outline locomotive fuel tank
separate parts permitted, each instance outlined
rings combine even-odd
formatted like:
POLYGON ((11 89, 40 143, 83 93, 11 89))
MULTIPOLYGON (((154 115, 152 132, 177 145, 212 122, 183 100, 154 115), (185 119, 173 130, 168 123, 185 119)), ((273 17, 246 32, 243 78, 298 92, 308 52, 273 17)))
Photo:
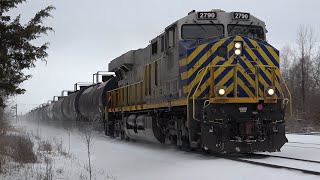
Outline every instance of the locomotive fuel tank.
POLYGON ((135 127, 136 125, 136 115, 130 115, 127 119, 127 124, 132 127, 135 127))
POLYGON ((125 132, 128 137, 132 139, 139 140, 147 141, 157 143, 164 143, 165 138, 161 132, 159 127, 157 126, 156 119, 155 117, 144 115, 139 115, 137 118, 136 115, 130 115, 129 117, 124 119, 125 120, 124 125, 125 123, 125 132))
POLYGON ((107 81, 100 84, 97 84, 88 88, 84 90, 79 99, 79 101, 78 105, 81 116, 86 121, 98 121, 103 119, 103 116, 104 108, 106 105, 106 91, 108 91, 117 88, 117 82, 116 78, 113 77, 107 81))
POLYGON ((145 126, 146 117, 143 115, 142 116, 138 116, 138 118, 136 120, 136 124, 137 128, 144 128, 145 126))

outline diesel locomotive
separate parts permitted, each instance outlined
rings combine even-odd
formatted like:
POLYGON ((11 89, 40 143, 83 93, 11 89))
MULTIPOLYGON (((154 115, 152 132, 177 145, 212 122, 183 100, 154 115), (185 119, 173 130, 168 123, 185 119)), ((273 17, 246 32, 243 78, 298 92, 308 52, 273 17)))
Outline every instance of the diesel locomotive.
POLYGON ((276 152, 287 142, 285 135, 285 123, 284 119, 286 106, 291 103, 289 91, 281 75, 280 68, 279 51, 267 42, 266 34, 267 32, 265 23, 249 13, 239 12, 227 12, 217 9, 204 12, 191 11, 188 15, 178 20, 165 28, 163 32, 151 40, 149 45, 144 48, 130 51, 111 61, 108 67, 108 72, 114 72, 116 76, 108 76, 103 83, 86 86, 55 102, 32 111, 29 115, 55 120, 68 121, 103 121, 106 135, 123 139, 141 140, 159 143, 173 144, 179 147, 184 147, 222 153, 231 153, 235 152, 248 153, 263 151, 276 152))

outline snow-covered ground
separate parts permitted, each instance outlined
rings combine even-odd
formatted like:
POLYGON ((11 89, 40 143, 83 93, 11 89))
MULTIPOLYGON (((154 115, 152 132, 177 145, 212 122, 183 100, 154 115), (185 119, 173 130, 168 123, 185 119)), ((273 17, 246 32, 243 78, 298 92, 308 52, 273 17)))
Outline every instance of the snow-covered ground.
MULTIPOLYGON (((143 142, 127 142, 109 138, 99 133, 94 133, 94 144, 92 147, 92 164, 96 172, 96 179, 106 179, 107 176, 112 176, 119 180, 146 180, 181 179, 188 180, 199 179, 203 180, 210 179, 235 179, 239 180, 250 179, 268 180, 273 179, 288 179, 292 180, 311 179, 319 179, 319 176, 308 175, 298 171, 292 171, 284 169, 269 168, 210 156, 180 151, 173 147, 165 145, 155 144, 151 144, 143 142)), ((79 133, 75 130, 68 130, 60 127, 45 125, 39 125, 24 121, 19 123, 15 126, 25 127, 28 131, 40 132, 41 139, 47 139, 53 137, 63 140, 65 148, 68 151, 77 158, 83 163, 87 163, 87 157, 86 146, 79 138, 79 133)), ((274 153, 275 155, 314 160, 320 161, 320 145, 313 144, 320 144, 320 136, 314 135, 301 135, 287 134, 289 142, 302 142, 311 144, 305 144, 289 143, 283 147, 282 152, 274 153), (302 146, 307 147, 311 148, 302 148, 302 146)), ((65 171, 72 171, 70 179, 78 180, 80 173, 87 173, 81 168, 66 163, 65 171)))

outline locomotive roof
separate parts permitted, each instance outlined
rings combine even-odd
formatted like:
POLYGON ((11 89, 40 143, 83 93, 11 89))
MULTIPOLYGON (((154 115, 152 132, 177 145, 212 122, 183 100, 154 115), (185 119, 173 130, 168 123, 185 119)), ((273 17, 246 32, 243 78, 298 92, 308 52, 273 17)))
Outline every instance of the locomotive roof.
MULTIPOLYGON (((223 10, 219 9, 213 9, 210 11, 197 11, 193 10, 186 16, 174 22, 165 28, 166 30, 174 26, 181 28, 182 25, 187 24, 222 24, 226 27, 231 24, 246 25, 250 25, 261 26, 266 34, 267 32, 265 26, 265 22, 246 12, 227 12, 223 10), (235 17, 238 15, 243 15, 240 17, 235 17), (201 17, 202 14, 206 17, 201 17)), ((134 52, 142 49, 136 50, 131 50, 125 53, 114 59, 109 63, 108 67, 110 72, 114 72, 116 68, 120 68, 129 64, 129 65, 134 63, 134 52)), ((181 39, 181 35, 179 35, 178 38, 181 39)))

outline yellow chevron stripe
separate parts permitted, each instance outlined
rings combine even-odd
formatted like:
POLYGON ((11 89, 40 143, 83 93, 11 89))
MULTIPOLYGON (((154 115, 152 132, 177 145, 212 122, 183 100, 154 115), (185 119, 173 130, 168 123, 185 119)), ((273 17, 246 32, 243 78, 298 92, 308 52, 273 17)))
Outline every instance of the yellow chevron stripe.
POLYGON ((226 93, 229 94, 230 94, 234 88, 234 82, 230 84, 228 88, 227 86, 226 93))
MULTIPOLYGON (((196 84, 200 80, 201 76, 199 75, 197 79, 197 77, 190 83, 189 84, 189 85, 183 87, 184 94, 185 93, 187 93, 189 88, 190 89, 191 89, 192 84, 196 84)), ((214 77, 217 77, 224 71, 225 67, 220 67, 214 71, 214 77)), ((230 65, 233 62, 234 58, 232 55, 231 57, 222 64, 222 66, 230 65)), ((213 66, 217 64, 218 63, 218 59, 222 58, 217 56, 211 63, 212 66, 213 64, 213 66)), ((233 48, 233 44, 232 43, 227 47, 228 51, 228 52, 233 48)))
POLYGON ((254 87, 255 86, 255 82, 251 77, 239 63, 238 66, 238 72, 240 72, 247 80, 250 84, 250 85, 254 87))
POLYGON ((265 45, 265 46, 270 53, 279 64, 279 59, 280 59, 278 55, 273 48, 267 45, 265 45))
POLYGON ((184 59, 179 60, 179 63, 180 67, 187 65, 187 58, 182 58, 184 59))
MULTIPOLYGON (((275 66, 265 53, 264 53, 262 49, 259 48, 257 49, 259 54, 261 54, 268 64, 270 66, 275 66)), ((257 64, 262 65, 264 65, 257 57, 250 48, 245 49, 249 52, 249 51, 252 53, 249 53, 252 58, 254 59, 258 59, 257 64)), ((265 74, 266 74, 270 81, 271 81, 271 74, 268 70, 267 73, 265 69, 263 69, 265 74)), ((278 70, 277 69, 276 74, 279 78, 280 74, 280 71, 278 70)), ((255 41, 254 43, 257 45, 258 45, 255 41)), ((280 60, 275 59, 278 61, 280 60)))
MULTIPOLYGON (((210 84, 212 81, 212 75, 198 90, 196 93, 195 97, 196 97, 200 96, 203 91, 209 86, 210 86, 210 84)), ((232 70, 228 72, 227 75, 222 78, 221 81, 220 81, 215 85, 218 86, 223 86, 229 79, 233 77, 233 72, 232 70)), ((231 90, 227 88, 227 91, 225 92, 229 93, 231 92, 233 87, 231 85, 231 90)), ((207 95, 208 96, 210 93, 207 94, 207 95)))
POLYGON ((192 86, 196 86, 197 84, 201 79, 201 77, 202 77, 205 70, 205 67, 198 75, 194 80, 195 81, 193 81, 188 85, 183 87, 183 92, 185 93, 189 93, 189 89, 193 88, 192 87, 192 86))
MULTIPOLYGON (((200 96, 203 91, 209 86, 211 85, 208 83, 210 81, 206 81, 205 83, 200 86, 202 87, 198 87, 200 88, 195 92, 195 96, 196 98, 200 96)), ((208 92, 207 97, 209 94, 208 92)))
MULTIPOLYGON (((196 64, 196 66, 200 67, 213 53, 217 51, 217 48, 223 44, 226 40, 222 41, 222 40, 220 41, 213 46, 200 58, 196 64)), ((187 79, 195 72, 200 68, 193 67, 188 71, 182 72, 181 75, 181 79, 183 80, 187 79)), ((211 61, 215 62, 222 58, 218 56, 211 61)))
POLYGON ((255 96, 251 91, 239 77, 238 79, 238 85, 240 85, 242 89, 246 92, 249 97, 254 97, 255 96))
POLYGON ((194 50, 194 51, 191 55, 187 57, 187 62, 185 63, 189 64, 202 50, 209 44, 202 44, 204 45, 200 45, 200 46, 195 49, 197 50, 194 50))
MULTIPOLYGON (((203 76, 203 72, 205 71, 205 67, 202 72, 200 72, 198 76, 190 83, 189 84, 189 85, 183 87, 183 89, 184 93, 188 93, 190 91, 188 90, 193 88, 192 84, 193 85, 194 85, 198 84, 196 83, 200 81, 202 76, 203 76)), ((226 67, 220 67, 214 71, 214 77, 217 77, 218 76, 224 71, 226 67)), ((230 63, 234 60, 231 58, 230 58, 222 65, 232 64, 230 63)))
POLYGON ((273 63, 261 48, 257 42, 253 40, 250 40, 251 43, 256 47, 258 47, 257 50, 259 53, 264 59, 268 64, 268 65, 273 66, 275 66, 275 64, 273 64, 273 63))
MULTIPOLYGON (((247 79, 252 86, 256 88, 255 79, 252 79, 251 76, 248 75, 243 67, 239 64, 242 68, 243 72, 240 71, 243 76, 247 79)), ((243 60, 245 64, 246 64, 249 69, 251 69, 252 72, 255 73, 255 69, 253 65, 249 62, 247 61, 249 60, 243 60)), ((258 87, 259 88, 258 90, 259 96, 260 94, 263 95, 263 91, 265 90, 263 90, 258 87)), ((262 77, 262 80, 266 83, 264 79, 262 77)))
MULTIPOLYGON (((247 49, 248 54, 250 55, 252 59, 253 59, 258 61, 254 61, 258 64, 256 65, 264 65, 258 58, 254 53, 253 50, 251 50, 247 45, 246 51, 247 49)), ((271 73, 267 70, 264 68, 260 68, 269 79, 271 82, 271 73)), ((266 85, 267 83, 261 75, 260 74, 258 78, 259 80, 262 84, 266 85)), ((280 90, 281 88, 279 83, 278 82, 277 80, 275 85, 276 87, 280 92, 280 90)), ((264 93, 259 91, 259 96, 262 97, 264 96, 264 93)), ((280 72, 279 70, 276 70, 276 74, 279 78, 280 72)), ((273 66, 274 66, 273 63, 268 65, 273 66)), ((258 51, 259 54, 260 52, 262 50, 258 51)), ((268 58, 266 59, 270 59, 269 58, 265 55, 268 58)), ((251 43, 253 43, 252 40, 251 43)), ((269 63, 268 61, 266 62, 269 63)))
MULTIPOLYGON (((192 84, 196 84, 198 81, 199 83, 199 81, 203 74, 201 74, 202 72, 190 83, 189 84, 189 85, 183 87, 183 89, 184 93, 188 93, 188 90, 192 88, 192 84)), ((214 77, 217 77, 218 76, 224 71, 225 67, 219 67, 214 73, 214 77)), ((229 65, 233 62, 234 58, 233 60, 234 57, 232 56, 221 65, 223 66, 229 65)), ((217 56, 211 63, 212 66, 213 64, 213 66, 217 64, 218 60, 218 59, 222 58, 217 56)), ((227 47, 228 51, 229 52, 233 47, 233 43, 232 43, 227 47)))
MULTIPOLYGON (((231 78, 233 78, 233 70, 231 70, 220 80, 222 81, 220 81, 215 85, 218 86, 222 86, 231 78)), ((217 77, 216 75, 215 77, 217 77)))
MULTIPOLYGON (((195 67, 201 66, 214 52, 218 48, 215 46, 219 46, 224 42, 218 42, 212 47, 200 58, 195 67)), ((190 56, 185 59, 180 60, 180 65, 191 62, 204 48, 208 44, 206 44, 201 48, 198 47, 190 56)), ((256 41, 250 40, 250 41, 254 46, 258 47, 257 51, 265 60, 270 66, 275 66, 272 62, 260 47, 256 41)), ((243 67, 239 64, 238 70, 247 80, 252 87, 256 87, 255 80, 250 75, 246 73, 243 67)), ((197 84, 201 79, 204 72, 202 72, 188 85, 183 87, 184 93, 189 93, 187 92, 194 87, 190 87, 193 85, 197 86, 197 84)), ((212 82, 212 76, 206 82, 201 85, 195 95, 197 98, 212 82)), ((255 97, 255 94, 251 92, 251 91, 244 83, 239 77, 238 79, 238 83, 245 92, 251 97, 255 97)), ((256 56, 252 50, 246 44, 245 47, 250 57, 256 60, 257 65, 264 65, 256 56)), ((217 86, 221 86, 225 84, 230 78, 233 78, 233 71, 229 71, 226 76, 223 77, 221 81, 216 84, 217 86)), ((196 73, 197 68, 192 68, 187 72, 181 73, 182 79, 186 79, 190 77, 195 71, 196 73)), ((273 48, 269 46, 265 46, 273 57, 279 62, 279 58, 273 48)), ((215 78, 221 74, 225 69, 225 67, 220 67, 215 69, 214 76, 215 78)), ((255 69, 253 65, 249 61, 245 59, 244 62, 249 69, 253 68, 252 69, 253 73, 255 73, 255 69)), ((271 73, 263 67, 259 69, 264 72, 264 73, 271 82, 271 73)), ((234 86, 234 82, 226 88, 228 94, 233 91, 234 86)), ((259 75, 257 80, 261 83, 265 85, 267 84, 264 78, 259 75)), ((227 61, 222 64, 225 65, 231 64, 234 58, 232 55, 227 61)), ((218 57, 214 58, 210 64, 215 66, 218 61, 218 57)), ((264 92, 265 91, 259 88, 258 93, 260 97, 263 97, 264 92)), ((279 83, 276 81, 275 87, 280 91, 281 89, 279 83)), ((230 43, 228 47, 228 53, 233 47, 233 43, 230 43)), ((241 37, 238 37, 234 40, 240 40, 245 43, 241 37)), ((280 71, 276 70, 276 74, 279 78, 280 71)))

